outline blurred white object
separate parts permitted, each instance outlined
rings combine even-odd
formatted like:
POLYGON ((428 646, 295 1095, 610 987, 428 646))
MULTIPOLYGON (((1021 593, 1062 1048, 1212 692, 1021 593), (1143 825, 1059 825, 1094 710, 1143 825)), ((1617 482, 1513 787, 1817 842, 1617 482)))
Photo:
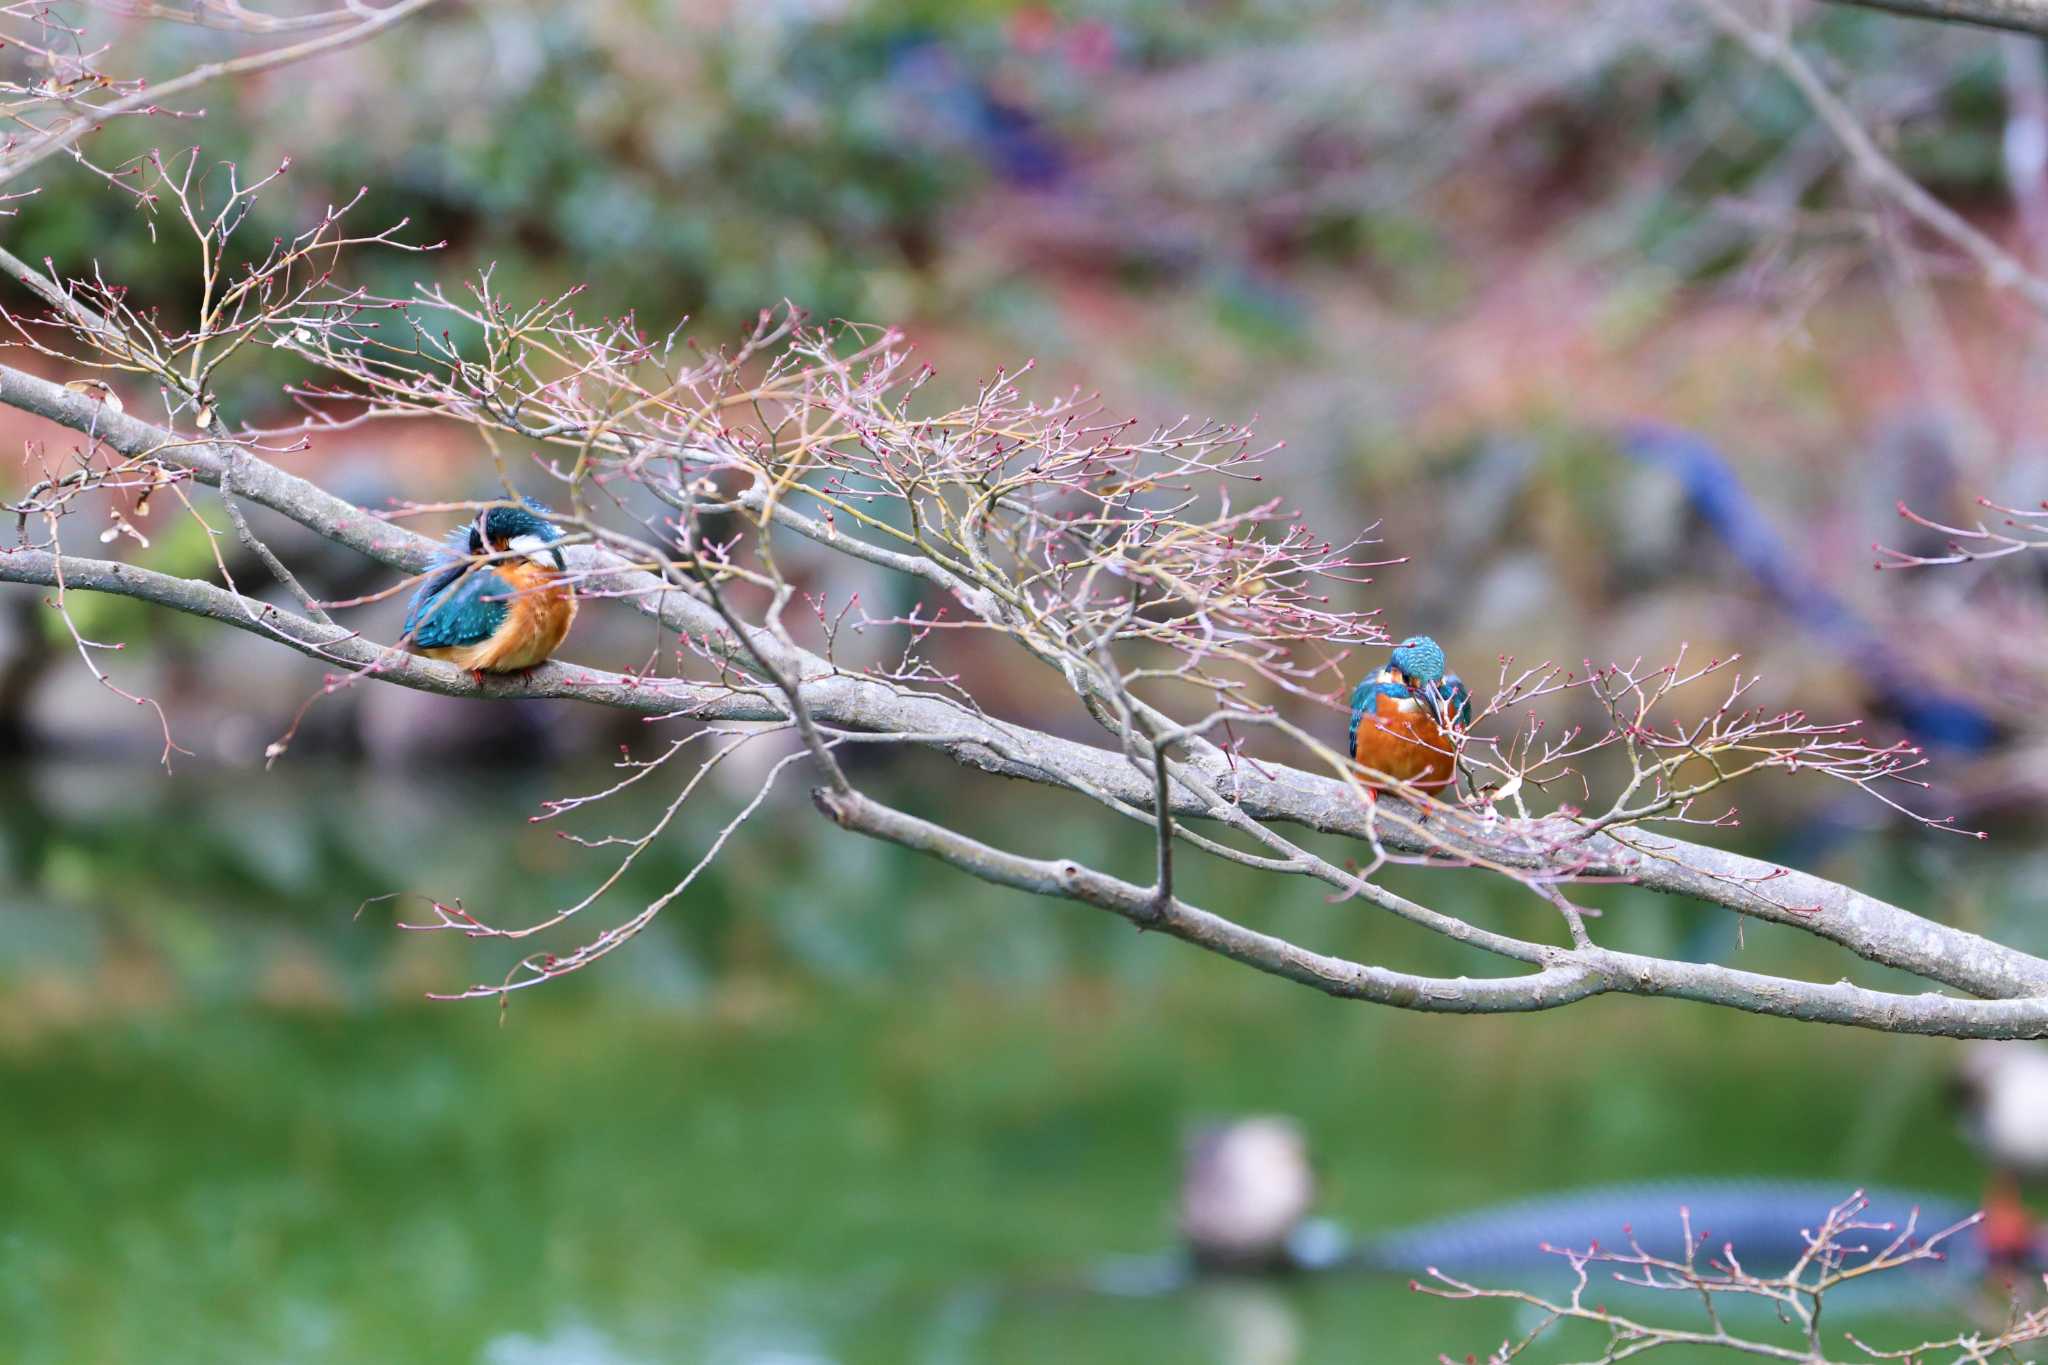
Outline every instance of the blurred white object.
POLYGON ((1292 1299, 1271 1283, 1240 1279, 1226 1282, 1210 1281, 1200 1292, 1198 1303, 1209 1329, 1212 1358, 1222 1365, 1295 1365, 1302 1355, 1304 1332, 1299 1310, 1292 1299))
POLYGON ((1186 1145, 1180 1199, 1180 1235, 1199 1264, 1235 1268, 1273 1268, 1286 1264, 1288 1240, 1310 1211, 1315 1193, 1306 1140, 1292 1120, 1261 1115, 1198 1130, 1186 1145))
POLYGON ((1976 1042, 1967 1046, 1961 1074, 1966 1130, 1990 1163, 2024 1177, 2048 1177, 2048 1049, 2031 1043, 1976 1042))

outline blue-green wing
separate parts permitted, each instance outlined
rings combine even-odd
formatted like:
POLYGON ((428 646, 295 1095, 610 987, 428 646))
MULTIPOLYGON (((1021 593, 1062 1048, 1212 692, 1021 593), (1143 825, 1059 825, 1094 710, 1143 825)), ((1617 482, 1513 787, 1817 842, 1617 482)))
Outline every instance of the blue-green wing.
POLYGON ((1445 713, 1453 724, 1460 728, 1469 726, 1474 715, 1470 691, 1457 674, 1446 674, 1438 685, 1439 692, 1443 700, 1445 713))
POLYGON ((453 564, 425 582, 415 596, 403 629, 419 650, 470 645, 488 638, 502 624, 516 589, 493 568, 453 564))
POLYGON ((1351 713, 1346 752, 1347 757, 1357 753, 1357 731, 1365 715, 1370 711, 1376 710, 1378 698, 1383 695, 1398 700, 1407 698, 1410 694, 1405 686, 1397 682, 1388 682, 1377 675, 1357 685, 1351 697, 1351 713))

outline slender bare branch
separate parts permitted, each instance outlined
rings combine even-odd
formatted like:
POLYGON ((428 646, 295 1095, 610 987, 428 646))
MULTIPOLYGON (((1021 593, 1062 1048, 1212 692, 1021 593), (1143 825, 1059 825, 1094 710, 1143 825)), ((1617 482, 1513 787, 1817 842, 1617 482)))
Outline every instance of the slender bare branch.
MULTIPOLYGON (((2048 962, 1801 872, 1683 840, 1637 830, 1618 830, 1585 841, 1580 871, 1690 897, 1814 933, 1874 962, 1905 968, 1928 980, 1986 997, 2048 997, 2048 962)), ((794 681, 821 726, 931 747, 972 768, 1097 794, 1138 812, 1153 810, 1158 790, 1153 772, 1135 770, 1119 753, 1003 723, 950 698, 854 674, 752 627, 749 642, 794 681)), ((1977 1003, 1938 996, 1898 997, 1738 973, 1711 981, 1685 964, 1662 965, 1610 954, 1584 964, 1612 977, 1601 989, 1673 994, 1787 1015, 1918 1031, 1957 1028, 1985 1036, 2019 1035, 2041 1026, 2033 1002, 1977 1003)), ((1536 846, 1436 830, 1427 840, 1384 825, 1344 782, 1281 765, 1240 762, 1226 755, 1188 758, 1181 766, 1245 817, 1380 840, 1424 854, 1538 866, 1536 846)), ((277 631, 282 642, 348 668, 378 667, 378 678, 465 696, 477 691, 457 670, 404 657, 262 604, 254 622, 246 600, 202 584, 177 586, 124 566, 70 574, 73 585, 124 592, 252 629, 277 631)), ((60 422, 131 458, 157 459, 217 486, 229 454, 209 438, 180 436, 55 383, 0 365, 0 402, 60 422)), ((712 719, 785 720, 789 711, 764 689, 634 678, 551 665, 525 680, 491 680, 485 696, 572 696, 652 714, 686 714, 712 719)), ((247 452, 232 484, 240 495, 397 569, 416 573, 434 563, 439 547, 247 452)), ((582 546, 571 557, 586 592, 618 595, 683 635, 703 639, 730 630, 711 604, 604 549, 582 546)), ((0 556, 0 578, 48 583, 54 566, 23 549, 0 556)), ((1178 785, 1169 812, 1183 818, 1214 818, 1214 806, 1178 785)), ((1592 989, 1574 973, 1574 989, 1592 989)))
POLYGON ((1939 22, 1967 24, 2048 37, 2048 4, 2040 0, 1834 0, 1834 2, 1887 11, 1894 14, 1939 22))

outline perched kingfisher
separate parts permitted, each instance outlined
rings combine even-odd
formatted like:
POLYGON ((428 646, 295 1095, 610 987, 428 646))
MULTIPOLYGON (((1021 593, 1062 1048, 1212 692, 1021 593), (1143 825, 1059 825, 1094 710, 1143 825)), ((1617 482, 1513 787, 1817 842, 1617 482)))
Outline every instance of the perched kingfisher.
MULTIPOLYGON (((1471 723, 1472 711, 1470 693, 1458 675, 1446 672, 1445 651, 1429 636, 1410 636, 1395 647, 1387 664, 1353 690, 1348 752, 1362 767, 1425 791, 1448 787, 1454 775, 1454 748, 1450 735, 1471 723)), ((1386 789, 1386 784, 1366 778, 1368 792, 1386 789)))
POLYGON ((548 659, 566 636, 577 609, 574 595, 562 576, 567 568, 558 543, 564 534, 547 519, 547 508, 529 498, 522 506, 492 506, 467 527, 450 533, 450 551, 466 557, 451 560, 424 581, 414 596, 403 630, 416 652, 456 664, 480 678, 484 672, 512 673, 529 669, 548 659), (487 556, 502 556, 488 563, 476 562, 487 556))

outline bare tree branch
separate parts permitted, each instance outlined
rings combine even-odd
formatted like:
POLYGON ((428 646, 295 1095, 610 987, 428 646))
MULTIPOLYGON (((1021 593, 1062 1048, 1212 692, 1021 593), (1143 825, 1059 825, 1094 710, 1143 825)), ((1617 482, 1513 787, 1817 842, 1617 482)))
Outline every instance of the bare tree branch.
MULTIPOLYGON (((1432 980, 1322 956, 1077 865, 1017 858, 847 791, 819 797, 841 826, 907 845, 1004 884, 1083 901, 1265 970, 1339 994, 1421 1009, 1468 1012, 1546 1009, 1609 991, 1690 999, 1787 1017, 1956 1036, 2004 1037, 2048 1034, 2048 963, 1806 874, 1639 830, 1599 834, 1587 849, 1596 871, 1809 930, 1865 956, 1983 996, 2038 998, 1973 1001, 1937 995, 1905 996, 1615 953, 1589 945, 1535 951, 1536 974, 1499 980, 1432 980)), ((448 695, 570 698, 651 715, 726 721, 788 720, 789 710, 767 690, 627 676, 560 664, 478 686, 462 671, 412 657, 225 589, 116 563, 64 556, 62 574, 73 588, 125 594, 259 633, 341 669, 448 695)), ((877 684, 752 628, 747 639, 791 679, 820 725, 832 731, 884 735, 940 751, 982 770, 1101 794, 1138 811, 1155 808, 1157 778, 1114 752, 1004 724, 947 699, 877 684)), ((0 402, 60 422, 131 458, 161 460, 215 485, 230 468, 230 451, 207 437, 185 437, 119 412, 89 396, 0 365, 0 402)), ((1189 759, 1182 766, 1220 791, 1245 817, 1397 842, 1407 837, 1379 829, 1345 784, 1298 770, 1189 759)), ((409 573, 434 562, 435 543, 381 520, 245 451, 236 492, 323 535, 409 573)), ((586 547, 574 553, 588 591, 621 593, 680 632, 702 635, 728 626, 705 600, 671 588, 608 551, 586 547)), ((0 580, 53 585, 60 565, 50 550, 0 552, 0 580)), ((1461 848, 1449 852, 1511 862, 1535 860, 1512 846, 1461 848)), ((1179 788, 1172 809, 1183 817, 1214 817, 1212 807, 1179 788)), ((1446 848, 1416 839, 1414 851, 1444 853, 1446 848)))
MULTIPOLYGON (((436 2, 432 0, 397 0, 383 9, 351 4, 344 13, 351 22, 349 26, 265 51, 205 64, 154 85, 143 83, 127 94, 101 104, 67 98, 61 105, 69 115, 35 131, 31 136, 0 153, 0 186, 10 182, 41 161, 70 148, 109 121, 130 114, 156 111, 165 101, 222 78, 249 74, 296 63, 372 39, 436 2)), ((232 25, 245 32, 287 31, 283 25, 245 23, 232 25)), ((13 6, 16 11, 43 11, 45 5, 13 6)), ((340 20, 323 18, 323 25, 340 20)), ((34 22, 48 22, 40 14, 34 22)))
POLYGON ((2041 0, 1834 0, 1834 2, 1881 10, 1904 16, 1941 22, 1969 24, 1997 29, 2048 36, 2048 4, 2041 0))
MULTIPOLYGON (((2048 283, 2016 256, 1930 193, 1884 153, 1854 114, 1785 35, 1746 20, 1728 0, 1695 0, 1719 28, 1789 80, 1842 146, 1856 173, 1930 232, 1973 259, 1993 288, 2011 290, 2034 308, 2048 313, 2048 283)), ((2003 11, 2028 22, 2005 24, 2048 35, 2048 5, 2026 0, 1989 0, 1981 4, 1963 0, 1951 4, 1933 0, 1923 8, 1910 3, 1883 6, 1952 19, 1971 17, 1956 13, 1937 15, 1932 11, 2003 11)))
POLYGON ((1590 947, 1552 950, 1544 968, 1527 976, 1499 979, 1420 977, 1316 954, 1174 899, 1163 901, 1153 891, 1064 860, 1037 860, 1009 854, 939 825, 905 814, 859 794, 818 789, 814 800, 839 826, 923 852, 982 879, 1041 895, 1080 901, 1267 972, 1331 994, 1428 1012, 1515 1013, 1546 1010, 1610 992, 1691 1000, 1806 1021, 1852 1024, 1895 1032, 1994 1038, 2036 1037, 2048 1032, 2048 1000, 1971 1001, 1931 994, 1903 996, 1848 985, 1796 982, 1704 964, 1683 963, 1590 947))
MULTIPOLYGON (((1724 789, 1762 773, 1807 773, 1850 786, 1932 827, 1952 827, 1898 793, 1922 788, 1920 750, 1750 700, 1757 680, 1730 658, 1502 668, 1473 725, 1452 723, 1437 746, 1460 785, 1426 790, 1359 764, 1291 716, 1304 707, 1340 709, 1360 651, 1388 642, 1375 613, 1350 604, 1378 567, 1372 529, 1330 542, 1261 486, 1264 447, 1242 426, 1185 418, 1145 428, 1078 392, 1036 399, 1002 371, 950 409, 920 396, 929 377, 893 329, 809 326, 794 309, 766 311, 736 345, 714 350, 646 334, 633 318, 578 322, 573 294, 515 303, 482 274, 460 298, 428 284, 392 299, 341 283, 339 259, 355 246, 422 251, 395 234, 343 228, 360 196, 240 257, 234 234, 269 177, 206 173, 198 151, 133 164, 199 249, 196 311, 138 307, 116 283, 0 259, 49 311, 0 314, 14 344, 80 373, 66 384, 0 365, 0 403, 83 434, 64 457, 30 443, 42 475, 15 505, 18 545, 0 552, 0 580, 45 586, 88 668, 126 698, 66 606, 71 591, 112 592, 234 625, 327 664, 320 697, 379 681, 461 696, 574 698, 652 718, 709 723, 646 759, 626 754, 609 789, 548 804, 549 819, 671 771, 678 789, 651 829, 579 842, 623 851, 589 896, 515 926, 437 901, 421 929, 522 941, 580 915, 612 887, 726 758, 767 733, 800 738, 670 890, 562 956, 539 950, 465 996, 503 996, 599 961, 681 895, 792 763, 808 760, 825 779, 816 803, 845 829, 914 849, 982 879, 1096 907, 1255 967, 1345 997, 1432 1011, 1529 1012, 1612 992, 1697 1001, 1782 1017, 1969 1038, 2048 1035, 2048 962, 1825 880, 1668 833, 1734 823, 1724 789), (354 603, 321 603, 243 514, 253 504, 413 577, 449 562, 448 549, 397 524, 363 510, 265 458, 315 435, 396 418, 452 420, 490 444, 502 498, 445 507, 471 516, 520 496, 499 442, 517 442, 567 503, 566 579, 586 601, 618 601, 661 623, 661 645, 636 675, 549 664, 519 678, 478 681, 342 627, 330 613, 402 592, 410 579, 354 603), (892 808, 857 788, 840 752, 863 743, 930 748, 970 768, 1056 787, 1147 828, 1155 847, 1153 885, 1143 887, 1071 861, 1026 858, 892 808), (1629 882, 1798 930, 1977 999, 1871 990, 1610 951, 1565 888, 1582 880, 1629 882), (1202 853, 1380 910, 1521 975, 1441 979, 1325 956, 1188 904, 1177 860, 1202 853), (100 541, 148 543, 136 521, 156 495, 180 501, 218 542, 189 488, 217 488, 239 541, 297 601, 290 611, 239 588, 216 550, 219 585, 67 552, 67 528, 88 511, 108 518, 100 541), (925 646, 968 632, 1000 642, 1106 737, 1093 745, 992 716, 925 646), (1382 885, 1388 864, 1505 878, 1528 893, 1536 929, 1503 933, 1382 885), (223 421, 213 376, 257 346, 303 362, 311 377, 288 391, 306 415, 283 433, 223 421), (816 557, 910 580, 918 600, 881 620, 799 588, 816 557), (129 415, 113 382, 141 379, 163 397, 164 423, 129 415), (1324 856, 1285 825, 1347 837, 1356 860, 1324 856), (1579 718, 1552 727, 1538 708, 1571 704, 1579 718)), ((1869 176, 1897 175, 1793 50, 1721 7, 1721 20, 1804 89, 1869 176)), ((2023 293, 2044 286, 1929 198, 1916 214, 2023 293)), ((241 62, 308 56, 397 21, 428 1, 404 0, 315 38, 241 62)), ((222 0, 158 17, 261 29, 263 17, 222 0)), ((219 62, 190 81, 252 68, 219 62)))
POLYGON ((1785 1268, 1763 1274, 1746 1268, 1738 1249, 1725 1241, 1715 1248, 1709 1228, 1695 1229, 1690 1212, 1678 1209, 1682 1237, 1675 1252, 1646 1250, 1633 1229, 1623 1231, 1624 1247, 1548 1248, 1572 1273, 1570 1294, 1546 1296, 1515 1288, 1485 1288, 1434 1269, 1412 1288, 1435 1297, 1459 1301, 1490 1300, 1514 1304, 1533 1313, 1534 1323, 1484 1357, 1487 1365, 1509 1365, 1567 1321, 1586 1324, 1605 1334, 1605 1350, 1588 1365, 1608 1365, 1672 1347, 1690 1347, 1721 1355, 1818 1365, 1891 1360, 1959 1365, 2015 1360, 2014 1348, 2048 1338, 2048 1309, 2025 1306, 2015 1293, 2003 1324, 1897 1349, 1878 1348, 1850 1333, 1843 1338, 1858 1354, 1848 1358, 1834 1354, 1823 1321, 1833 1293, 1852 1282, 1881 1276, 1890 1281, 1912 1267, 1945 1260, 1956 1247, 1961 1233, 1982 1221, 1982 1213, 1948 1227, 1921 1228, 1918 1208, 1897 1221, 1878 1221, 1861 1191, 1829 1210, 1816 1226, 1799 1229, 1806 1248, 1785 1268), (1675 1324, 1662 1313, 1617 1313, 1588 1292, 1604 1296, 1621 1287, 1643 1291, 1651 1308, 1664 1295, 1701 1312, 1675 1324), (1734 1311, 1745 1304, 1769 1309, 1743 1318, 1734 1311), (1771 1335, 1762 1324, 1774 1320, 1779 1331, 1771 1335))

